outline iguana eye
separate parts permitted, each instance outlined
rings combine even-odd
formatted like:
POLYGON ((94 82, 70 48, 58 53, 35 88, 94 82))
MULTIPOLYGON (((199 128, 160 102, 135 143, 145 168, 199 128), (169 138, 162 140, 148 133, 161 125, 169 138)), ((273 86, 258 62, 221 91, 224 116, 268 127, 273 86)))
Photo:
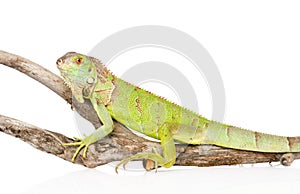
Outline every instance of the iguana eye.
POLYGON ((84 61, 83 60, 81 57, 79 57, 75 59, 75 63, 79 65, 80 64, 84 61))

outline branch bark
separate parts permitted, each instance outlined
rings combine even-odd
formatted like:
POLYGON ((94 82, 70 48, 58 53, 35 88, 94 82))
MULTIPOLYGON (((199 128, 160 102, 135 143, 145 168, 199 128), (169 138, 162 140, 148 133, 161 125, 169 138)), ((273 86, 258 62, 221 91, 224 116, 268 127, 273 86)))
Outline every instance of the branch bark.
MULTIPOLYGON (((214 166, 225 165, 248 164, 279 161, 285 165, 290 165, 294 159, 300 159, 300 153, 289 154, 275 153, 265 153, 239 150, 210 145, 199 145, 195 146, 189 145, 175 145, 179 155, 176 161, 176 165, 187 166, 214 166)), ((118 161, 138 152, 145 151, 151 151, 154 146, 159 151, 161 151, 159 143, 147 140, 134 134, 125 127, 119 123, 115 121, 115 129, 111 134, 102 140, 90 146, 87 153, 87 158, 85 159, 80 156, 76 159, 75 163, 90 167, 94 167, 114 161, 118 161)), ((42 151, 52 154, 68 161, 70 161, 76 148, 74 147, 64 147, 61 143, 71 142, 75 141, 61 134, 49 131, 26 123, 15 119, 0 115, 0 131, 20 139, 30 144, 34 147, 42 151)), ((63 84, 63 80, 58 76, 52 73, 46 69, 31 61, 22 57, 2 51, 0 51, 0 63, 17 70, 31 77, 49 88, 73 106, 81 115, 92 123, 96 127, 100 126, 101 124, 91 104, 87 102, 83 104, 77 103, 72 104, 72 98, 70 89, 63 84)))

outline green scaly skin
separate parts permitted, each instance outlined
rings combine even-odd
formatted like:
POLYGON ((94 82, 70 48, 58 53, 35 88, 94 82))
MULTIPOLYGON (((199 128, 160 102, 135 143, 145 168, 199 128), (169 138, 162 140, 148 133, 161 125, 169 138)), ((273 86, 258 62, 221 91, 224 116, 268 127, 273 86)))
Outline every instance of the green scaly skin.
POLYGON ((158 154, 155 150, 151 153, 142 152, 125 159, 120 162, 116 167, 116 172, 120 165, 126 165, 129 161, 139 159, 149 159, 154 161, 156 166, 170 167, 174 165, 176 158, 175 142, 187 143, 196 145, 201 144, 212 144, 225 147, 237 149, 264 152, 276 152, 280 153, 293 152, 300 152, 300 137, 287 137, 264 134, 209 120, 200 115, 164 99, 156 95, 122 80, 115 76, 97 59, 77 53, 71 52, 57 60, 57 66, 66 83, 71 89, 76 100, 82 103, 86 100, 90 100, 99 118, 103 125, 97 129, 90 135, 82 139, 78 139, 78 142, 64 144, 67 146, 79 146, 73 156, 72 161, 74 161, 81 149, 84 149, 82 157, 86 157, 88 146, 104 137, 113 131, 113 118, 124 125, 130 128, 146 135, 160 140, 162 148, 162 155, 158 154))

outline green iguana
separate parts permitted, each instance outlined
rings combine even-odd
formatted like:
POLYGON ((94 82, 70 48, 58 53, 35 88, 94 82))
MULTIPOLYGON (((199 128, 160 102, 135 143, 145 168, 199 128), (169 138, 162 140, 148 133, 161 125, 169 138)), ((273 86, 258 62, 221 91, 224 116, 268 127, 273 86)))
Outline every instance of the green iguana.
POLYGON ((109 134, 113 131, 113 119, 134 130, 161 141, 162 151, 162 156, 154 149, 152 153, 141 152, 122 160, 116 167, 116 171, 121 164, 126 165, 129 161, 137 159, 149 159, 155 161, 155 167, 161 166, 167 168, 174 165, 176 158, 175 142, 191 144, 211 144, 236 149, 263 152, 300 152, 300 137, 286 137, 260 133, 209 120, 204 117, 154 94, 140 88, 120 79, 111 73, 98 59, 73 52, 69 52, 57 60, 57 66, 67 85, 71 88, 73 95, 78 102, 83 103, 85 99, 90 100, 99 118, 103 125, 97 129, 90 135, 82 139, 77 138, 78 142, 63 144, 66 146, 78 146, 78 147, 72 158, 73 163, 82 148, 83 150, 83 157, 86 157, 88 146, 96 142, 109 134))

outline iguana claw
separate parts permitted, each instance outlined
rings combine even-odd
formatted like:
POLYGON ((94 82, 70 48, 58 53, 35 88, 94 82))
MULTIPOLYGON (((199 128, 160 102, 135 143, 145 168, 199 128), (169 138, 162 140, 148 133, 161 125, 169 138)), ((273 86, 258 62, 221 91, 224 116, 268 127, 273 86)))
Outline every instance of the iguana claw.
POLYGON ((84 157, 82 158, 86 158, 88 146, 93 143, 95 142, 91 142, 89 137, 84 138, 84 139, 76 137, 73 138, 79 142, 67 143, 61 144, 64 146, 78 146, 78 147, 73 155, 72 160, 71 158, 71 162, 73 162, 74 163, 77 156, 82 148, 84 148, 82 156, 84 157))

